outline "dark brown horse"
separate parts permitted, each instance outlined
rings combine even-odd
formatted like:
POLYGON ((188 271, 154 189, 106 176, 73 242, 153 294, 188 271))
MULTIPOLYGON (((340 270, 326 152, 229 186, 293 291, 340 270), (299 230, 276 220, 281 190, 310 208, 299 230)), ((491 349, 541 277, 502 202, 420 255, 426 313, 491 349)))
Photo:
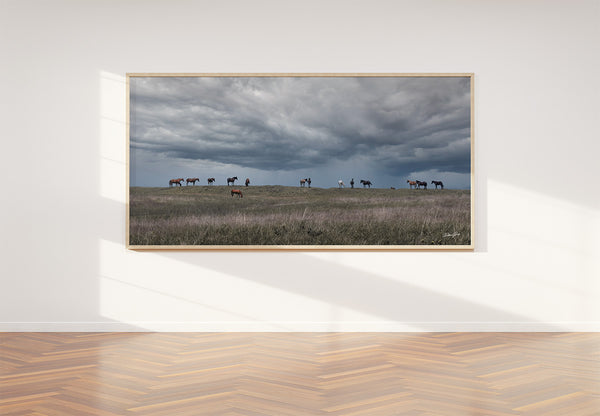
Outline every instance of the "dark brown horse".
POLYGON ((442 181, 433 181, 430 183, 435 185, 435 189, 438 189, 438 185, 439 187, 440 185, 441 189, 444 189, 444 186, 442 181))
POLYGON ((239 198, 243 198, 243 195, 241 190, 236 189, 232 189, 231 192, 231 196, 237 195, 239 198))
POLYGON ((248 178, 247 177, 245 181, 245 185, 247 188, 250 184, 250 179, 248 178))
POLYGON ((418 181, 416 181, 417 185, 417 189, 421 189, 422 186, 426 191, 427 187, 427 182, 423 181, 416 180, 418 181))
POLYGON ((364 189, 367 185, 370 188, 372 184, 371 181, 367 180, 362 180, 361 178, 360 182, 363 186, 364 189))
POLYGON ((237 181, 238 179, 238 177, 236 176, 228 178, 227 179, 227 185, 229 186, 230 182, 233 186, 236 179, 237 181))
POLYGON ((185 181, 184 180, 183 178, 180 178, 176 179, 171 179, 169 182, 169 186, 177 185, 182 186, 181 182, 185 181))

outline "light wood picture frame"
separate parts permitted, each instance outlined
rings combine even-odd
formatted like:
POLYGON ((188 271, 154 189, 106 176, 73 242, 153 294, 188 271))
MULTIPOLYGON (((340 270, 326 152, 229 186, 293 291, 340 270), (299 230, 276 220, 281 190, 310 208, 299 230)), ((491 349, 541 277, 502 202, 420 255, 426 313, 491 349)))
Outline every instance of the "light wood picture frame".
POLYGON ((137 250, 474 250, 474 202, 473 73, 242 73, 238 74, 188 73, 128 73, 127 78, 127 188, 126 247, 137 250))

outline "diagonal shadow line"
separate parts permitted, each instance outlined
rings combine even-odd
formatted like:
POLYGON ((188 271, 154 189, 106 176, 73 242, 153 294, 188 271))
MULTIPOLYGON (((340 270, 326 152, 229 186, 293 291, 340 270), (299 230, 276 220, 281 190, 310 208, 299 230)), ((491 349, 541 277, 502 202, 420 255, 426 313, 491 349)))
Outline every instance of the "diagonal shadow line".
POLYGON ((320 259, 301 253, 276 253, 280 260, 267 265, 260 253, 237 253, 237 262, 228 261, 227 253, 161 253, 161 255, 177 261, 184 261, 201 269, 205 268, 329 303, 378 316, 389 320, 409 323, 448 322, 447 315, 452 314, 452 322, 460 323, 469 322, 493 323, 520 322, 542 324, 547 331, 562 331, 558 326, 533 320, 528 317, 455 297, 346 266, 320 259), (285 269, 273 266, 276 264, 286 264, 285 269))

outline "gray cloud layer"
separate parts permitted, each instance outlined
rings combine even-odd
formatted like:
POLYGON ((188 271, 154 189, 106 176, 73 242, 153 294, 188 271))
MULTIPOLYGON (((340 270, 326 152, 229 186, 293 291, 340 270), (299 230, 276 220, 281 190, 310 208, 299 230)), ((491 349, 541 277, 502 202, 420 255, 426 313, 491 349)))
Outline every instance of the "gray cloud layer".
POLYGON ((154 154, 157 159, 187 159, 220 163, 267 171, 282 170, 314 169, 334 163, 348 163, 379 170, 387 176, 401 176, 412 172, 433 170, 457 173, 470 173, 470 79, 461 77, 354 77, 350 78, 306 77, 131 77, 131 150, 154 154))

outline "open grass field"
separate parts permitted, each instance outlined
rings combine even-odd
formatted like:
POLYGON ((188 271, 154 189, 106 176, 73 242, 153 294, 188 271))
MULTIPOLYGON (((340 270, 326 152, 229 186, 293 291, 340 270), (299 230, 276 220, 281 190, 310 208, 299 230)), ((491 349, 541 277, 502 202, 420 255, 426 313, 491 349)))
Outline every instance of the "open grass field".
POLYGON ((469 245, 471 240, 470 219, 470 190, 420 190, 309 188, 278 186, 266 186, 234 187, 243 191, 243 198, 231 195, 231 186, 184 186, 168 188, 131 187, 130 192, 130 245, 396 245, 469 245))

